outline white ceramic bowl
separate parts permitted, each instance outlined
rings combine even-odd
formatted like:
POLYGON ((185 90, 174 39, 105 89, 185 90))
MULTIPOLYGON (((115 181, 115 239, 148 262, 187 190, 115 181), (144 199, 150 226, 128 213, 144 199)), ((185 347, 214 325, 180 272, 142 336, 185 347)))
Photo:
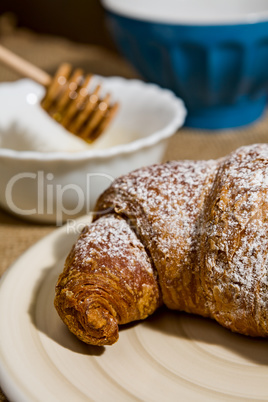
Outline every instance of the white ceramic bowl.
POLYGON ((5 209, 23 218, 45 222, 52 222, 60 225, 67 220, 91 212, 98 196, 108 187, 114 178, 145 165, 160 162, 166 149, 167 141, 184 123, 186 112, 183 102, 171 92, 152 84, 147 84, 137 80, 128 80, 117 77, 108 78, 96 77, 95 82, 101 81, 104 93, 109 91, 120 103, 120 110, 112 125, 93 148, 83 149, 85 145, 81 143, 47 115, 39 106, 39 100, 43 94, 43 88, 29 80, 21 80, 14 83, 0 84, 0 194, 0 206, 5 209), (62 151, 52 151, 59 146, 62 151))

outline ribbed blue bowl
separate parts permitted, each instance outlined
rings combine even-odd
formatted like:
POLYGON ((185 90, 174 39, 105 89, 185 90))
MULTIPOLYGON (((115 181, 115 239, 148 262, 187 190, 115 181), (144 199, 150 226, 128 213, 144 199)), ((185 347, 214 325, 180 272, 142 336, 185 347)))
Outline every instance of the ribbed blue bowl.
POLYGON ((113 37, 121 52, 145 79, 170 89, 183 99, 188 110, 187 126, 202 128, 216 129, 241 126, 252 122, 261 116, 265 108, 267 100, 268 78, 268 20, 251 20, 244 23, 196 24, 168 23, 127 16, 108 8, 107 13, 108 26, 113 37))

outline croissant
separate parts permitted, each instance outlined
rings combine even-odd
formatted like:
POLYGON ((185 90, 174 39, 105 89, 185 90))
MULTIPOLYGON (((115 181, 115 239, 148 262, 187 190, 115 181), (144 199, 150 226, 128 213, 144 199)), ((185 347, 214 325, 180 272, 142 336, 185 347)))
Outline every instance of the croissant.
POLYGON ((56 284, 55 306, 61 318, 71 331, 84 342, 95 345, 109 345, 117 341, 119 325, 146 318, 163 304, 169 308, 196 314, 214 319, 223 326, 235 332, 251 336, 268 337, 268 278, 267 274, 268 254, 268 144, 256 144, 243 147, 220 160, 196 161, 174 161, 142 168, 115 180, 110 187, 99 198, 93 223, 85 227, 66 260, 64 269, 56 284))

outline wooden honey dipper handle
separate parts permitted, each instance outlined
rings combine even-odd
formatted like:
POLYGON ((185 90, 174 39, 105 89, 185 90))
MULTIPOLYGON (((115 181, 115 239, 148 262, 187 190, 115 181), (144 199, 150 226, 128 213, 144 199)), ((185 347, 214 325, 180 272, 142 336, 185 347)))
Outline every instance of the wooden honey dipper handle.
POLYGON ((0 62, 6 65, 16 72, 23 76, 31 79, 46 87, 48 87, 52 79, 50 75, 41 69, 37 67, 31 63, 18 56, 12 52, 1 45, 0 46, 0 62))

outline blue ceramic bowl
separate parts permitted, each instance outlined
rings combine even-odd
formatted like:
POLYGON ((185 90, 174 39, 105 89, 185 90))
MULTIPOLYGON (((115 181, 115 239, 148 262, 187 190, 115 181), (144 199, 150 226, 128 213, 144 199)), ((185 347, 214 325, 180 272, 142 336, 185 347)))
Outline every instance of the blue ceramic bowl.
POLYGON ((119 49, 145 79, 170 89, 183 99, 188 110, 186 125, 193 127, 215 129, 242 126, 254 121, 261 116, 266 106, 268 83, 268 0, 247 1, 243 0, 146 0, 101 0, 106 9, 109 29, 119 49))

